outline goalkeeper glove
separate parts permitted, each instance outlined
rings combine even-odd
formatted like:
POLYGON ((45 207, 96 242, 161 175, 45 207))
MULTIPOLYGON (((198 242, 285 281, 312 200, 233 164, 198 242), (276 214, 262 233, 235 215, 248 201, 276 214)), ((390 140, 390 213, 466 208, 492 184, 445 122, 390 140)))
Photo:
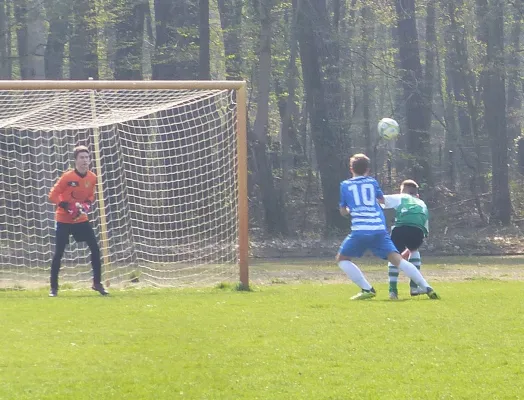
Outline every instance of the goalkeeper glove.
POLYGON ((72 216, 73 220, 80 218, 80 217, 88 212, 90 207, 90 204, 86 202, 82 203, 77 202, 71 205, 70 205, 68 209, 68 213, 72 216))
POLYGON ((83 203, 78 202, 74 203, 70 203, 63 201, 58 204, 58 206, 64 209, 72 216, 73 220, 75 220, 79 218, 82 214, 87 214, 87 212, 89 212, 91 204, 89 201, 87 201, 83 203))
POLYGON ((71 216, 73 220, 75 220, 79 218, 83 213, 83 211, 79 202, 77 202, 69 205, 67 210, 68 212, 71 216))
POLYGON ((87 201, 80 204, 80 206, 81 208, 83 213, 87 214, 89 211, 91 206, 91 202, 89 201, 87 201))

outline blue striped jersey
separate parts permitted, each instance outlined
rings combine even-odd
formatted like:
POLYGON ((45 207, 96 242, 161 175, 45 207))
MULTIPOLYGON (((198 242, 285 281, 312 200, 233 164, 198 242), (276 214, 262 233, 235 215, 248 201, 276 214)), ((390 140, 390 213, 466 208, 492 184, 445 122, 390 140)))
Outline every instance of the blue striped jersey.
POLYGON ((340 201, 339 205, 341 208, 348 207, 351 215, 351 230, 356 233, 363 234, 374 234, 382 232, 387 232, 385 218, 381 207, 377 202, 377 198, 382 198, 384 195, 377 181, 373 178, 366 176, 361 176, 342 181, 340 185, 340 201))

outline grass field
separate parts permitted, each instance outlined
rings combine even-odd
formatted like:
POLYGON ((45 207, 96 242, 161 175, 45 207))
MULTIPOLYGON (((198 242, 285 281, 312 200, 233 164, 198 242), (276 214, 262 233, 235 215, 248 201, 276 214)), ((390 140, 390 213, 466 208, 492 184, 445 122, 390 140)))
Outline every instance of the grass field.
MULTIPOLYGON (((257 283, 252 292, 237 292, 230 287, 180 290, 121 290, 106 298, 89 291, 68 291, 53 299, 47 298, 45 290, 0 295, 0 399, 404 399, 524 399, 524 281, 518 279, 522 274, 524 259, 515 257, 483 259, 428 259, 424 270, 433 280, 442 300, 432 301, 426 298, 408 299, 405 281, 401 284, 402 301, 387 301, 387 284, 378 282, 379 295, 371 301, 351 302, 348 298, 357 292, 356 286, 345 283, 330 261, 263 262, 253 265, 252 275, 257 283), (453 266, 462 272, 461 279, 444 273, 453 266)), ((385 282, 385 267, 364 260, 364 269, 379 282, 385 282)))

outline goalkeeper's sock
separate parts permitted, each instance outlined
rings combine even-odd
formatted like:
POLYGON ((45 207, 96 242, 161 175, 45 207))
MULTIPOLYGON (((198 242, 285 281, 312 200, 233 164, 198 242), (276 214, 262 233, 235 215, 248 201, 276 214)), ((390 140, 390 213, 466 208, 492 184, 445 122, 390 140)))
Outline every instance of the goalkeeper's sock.
MULTIPOLYGON (((410 256, 409 261, 410 262, 420 271, 422 263, 421 264, 421 259, 420 252, 418 251, 413 251, 410 256)), ((411 290, 415 290, 419 287, 418 286, 413 280, 410 280, 410 288, 411 290)))
POLYGON ((388 263, 389 286, 389 292, 398 294, 398 290, 397 286, 398 282, 399 271, 398 267, 397 267, 390 263, 388 263))
POLYGON ((407 261, 402 259, 402 260, 399 265, 399 268, 411 279, 421 288, 425 288, 430 287, 428 283, 421 274, 420 272, 414 265, 407 261))
POLYGON ((364 290, 368 291, 372 289, 371 284, 367 281, 362 272, 354 263, 348 260, 343 260, 338 263, 339 266, 354 283, 364 290))

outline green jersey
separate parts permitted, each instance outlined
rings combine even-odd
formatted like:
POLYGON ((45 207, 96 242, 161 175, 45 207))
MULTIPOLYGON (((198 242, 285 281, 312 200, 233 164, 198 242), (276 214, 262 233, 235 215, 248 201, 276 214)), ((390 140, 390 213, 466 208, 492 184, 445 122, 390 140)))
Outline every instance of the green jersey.
POLYGON ((400 226, 411 226, 419 228, 423 231, 425 236, 427 236, 429 232, 429 223, 428 225, 429 216, 428 209, 425 203, 417 197, 407 194, 401 193, 403 194, 387 195, 384 196, 385 201, 384 208, 391 209, 395 209, 396 213, 395 220, 395 227, 400 226))

